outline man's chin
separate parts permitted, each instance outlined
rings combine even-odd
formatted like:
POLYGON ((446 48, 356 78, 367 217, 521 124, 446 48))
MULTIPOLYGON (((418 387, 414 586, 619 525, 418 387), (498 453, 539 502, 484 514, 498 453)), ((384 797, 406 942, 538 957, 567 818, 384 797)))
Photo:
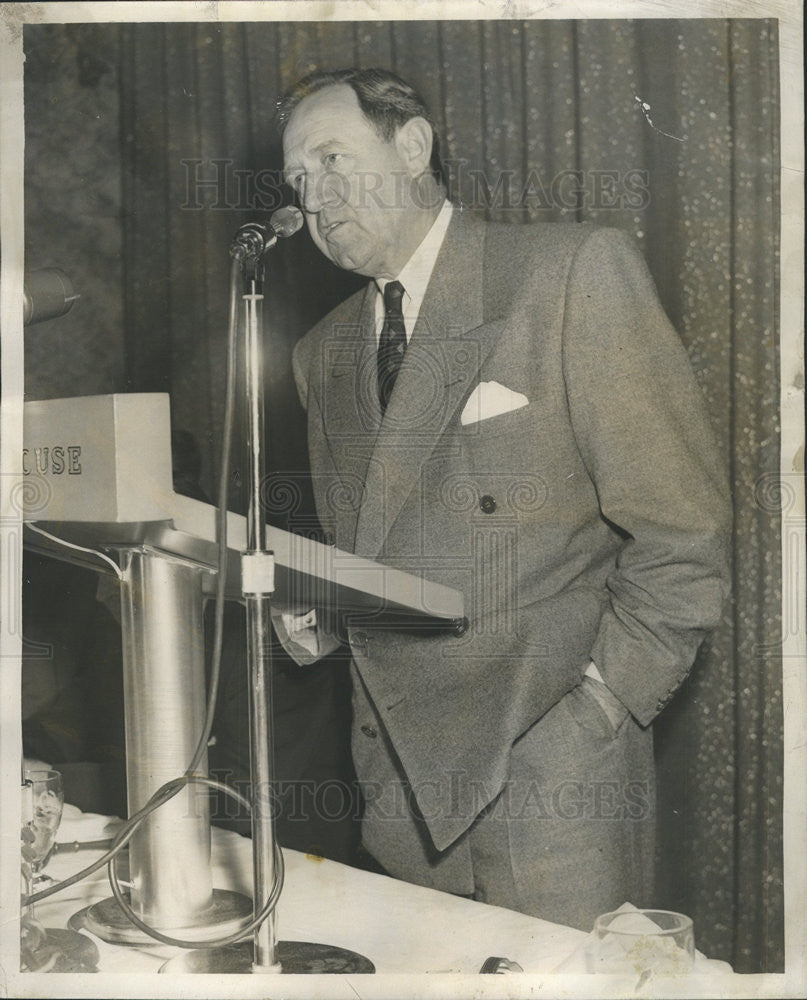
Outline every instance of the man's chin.
POLYGON ((341 269, 368 276, 370 276, 370 271, 365 269, 369 263, 367 259, 358 255, 354 256, 348 251, 329 246, 325 252, 326 256, 337 266, 341 269))

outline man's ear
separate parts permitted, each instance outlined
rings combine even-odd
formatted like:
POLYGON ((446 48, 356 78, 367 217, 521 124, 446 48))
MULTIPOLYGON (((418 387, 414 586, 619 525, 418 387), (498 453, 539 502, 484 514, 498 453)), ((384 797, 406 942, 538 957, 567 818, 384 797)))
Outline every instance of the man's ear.
POLYGON ((411 177, 415 178, 420 176, 429 169, 431 157, 433 137, 433 130, 428 121, 422 117, 414 117, 399 127, 395 135, 394 140, 398 153, 404 162, 411 177))

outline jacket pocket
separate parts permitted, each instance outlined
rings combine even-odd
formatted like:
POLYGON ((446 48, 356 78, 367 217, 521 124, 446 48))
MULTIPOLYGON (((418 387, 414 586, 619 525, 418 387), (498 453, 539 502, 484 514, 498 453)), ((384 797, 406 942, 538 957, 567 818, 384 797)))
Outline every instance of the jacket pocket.
POLYGON ((476 440, 481 441, 491 438, 495 438, 510 434, 519 434, 531 429, 535 430, 536 420, 534 407, 528 403, 514 409, 460 426, 460 433, 465 440, 472 441, 476 440))
POLYGON ((591 677, 584 676, 580 684, 571 690, 565 697, 569 711, 577 723, 584 728, 588 729, 607 739, 613 739, 617 734, 629 715, 629 711, 610 690, 607 685, 591 677))

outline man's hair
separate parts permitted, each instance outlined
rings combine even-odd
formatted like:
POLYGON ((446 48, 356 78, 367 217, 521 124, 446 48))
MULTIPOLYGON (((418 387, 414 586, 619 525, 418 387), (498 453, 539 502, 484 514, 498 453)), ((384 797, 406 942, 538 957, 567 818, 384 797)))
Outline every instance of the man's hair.
POLYGON ((381 68, 364 69, 348 68, 329 71, 315 71, 302 78, 276 101, 275 122, 281 137, 293 111, 304 98, 328 87, 343 84, 349 85, 356 95, 360 108, 380 138, 388 142, 392 140, 397 130, 412 118, 422 117, 431 125, 433 135, 430 168, 437 181, 445 185, 445 177, 440 156, 438 131, 429 109, 419 94, 412 86, 392 72, 381 68))

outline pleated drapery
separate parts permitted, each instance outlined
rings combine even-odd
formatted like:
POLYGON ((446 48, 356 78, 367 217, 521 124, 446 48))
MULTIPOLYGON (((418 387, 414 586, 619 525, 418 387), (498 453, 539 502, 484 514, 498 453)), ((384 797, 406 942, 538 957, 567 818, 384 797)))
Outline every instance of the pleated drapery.
MULTIPOLYGON (((352 65, 390 67, 417 85, 436 115, 454 198, 490 218, 519 222, 582 220, 622 228, 638 241, 647 259, 664 305, 684 340, 729 466, 735 507, 734 594, 721 626, 702 651, 690 680, 656 726, 660 788, 658 903, 692 915, 700 949, 744 972, 779 971, 783 968, 782 863, 782 725, 780 640, 780 501, 766 485, 779 470, 777 314, 778 116, 776 23, 769 20, 711 20, 455 21, 133 25, 107 26, 120 44, 125 366, 129 391, 170 391, 174 425, 194 434, 203 452, 205 488, 212 495, 222 409, 229 240, 243 220, 267 217, 289 193, 279 185, 280 147, 271 123, 275 97, 306 71, 352 65)), ((266 374, 270 408, 270 464, 284 488, 273 492, 268 516, 291 528, 310 520, 303 422, 290 371, 290 351, 300 334, 359 283, 327 263, 304 235, 272 250, 268 305, 272 343, 266 374)), ((234 505, 238 507, 240 456, 233 473, 234 505)))

